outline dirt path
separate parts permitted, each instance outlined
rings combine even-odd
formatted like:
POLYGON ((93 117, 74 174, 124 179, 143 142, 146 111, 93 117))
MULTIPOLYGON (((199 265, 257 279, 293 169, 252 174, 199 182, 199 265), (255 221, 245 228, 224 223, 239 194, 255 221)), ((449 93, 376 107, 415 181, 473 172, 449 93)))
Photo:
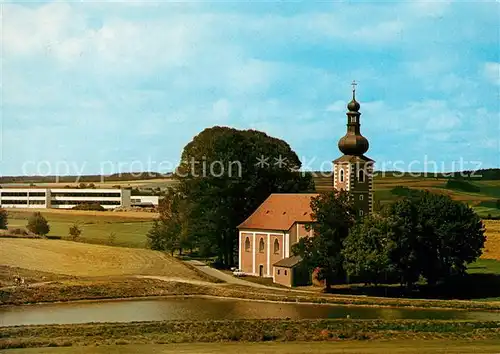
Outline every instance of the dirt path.
POLYGON ((210 286, 219 285, 214 283, 206 281, 197 280, 182 278, 165 276, 145 275, 136 275, 133 277, 141 279, 152 279, 164 281, 180 282, 198 285, 206 285, 210 286))
POLYGON ((200 261, 196 260, 189 260, 185 262, 195 267, 199 270, 210 276, 217 278, 229 284, 233 284, 251 287, 265 289, 276 290, 278 288, 259 284, 247 281, 227 274, 211 267, 200 261))

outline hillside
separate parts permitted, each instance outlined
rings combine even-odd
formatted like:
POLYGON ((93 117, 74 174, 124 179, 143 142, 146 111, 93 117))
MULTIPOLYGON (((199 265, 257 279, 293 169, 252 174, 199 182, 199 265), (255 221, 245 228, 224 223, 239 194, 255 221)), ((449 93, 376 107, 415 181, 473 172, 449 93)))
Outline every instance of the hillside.
MULTIPOLYGON (((411 189, 428 190, 434 193, 447 195, 455 200, 464 202, 473 207, 480 216, 484 218, 489 217, 500 217, 500 209, 497 205, 497 202, 500 198, 500 180, 463 180, 463 186, 450 186, 449 178, 437 177, 419 177, 406 174, 401 177, 395 176, 390 173, 383 176, 378 175, 374 177, 374 202, 376 206, 380 206, 395 200, 399 197, 397 187, 406 187, 411 189), (467 186, 474 188, 465 188, 467 186)), ((317 175, 314 179, 317 191, 322 191, 331 190, 333 187, 332 177, 325 174, 317 175)))
POLYGON ((0 265, 16 267, 44 272, 74 276, 92 277, 99 276, 144 275, 166 276, 179 278, 201 280, 198 274, 179 261, 161 252, 142 249, 137 249, 87 244, 68 241, 37 239, 0 239, 0 265))

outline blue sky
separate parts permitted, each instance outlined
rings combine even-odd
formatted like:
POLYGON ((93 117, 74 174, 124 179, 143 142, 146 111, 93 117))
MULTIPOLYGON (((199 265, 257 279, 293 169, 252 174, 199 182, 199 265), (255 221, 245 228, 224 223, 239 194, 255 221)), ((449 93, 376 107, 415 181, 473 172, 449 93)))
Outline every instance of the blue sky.
POLYGON ((306 169, 329 169, 328 163, 339 156, 337 141, 345 132, 345 105, 350 100, 352 79, 358 81, 357 97, 361 104, 362 133, 370 140, 371 146, 367 155, 376 160, 378 168, 412 170, 447 170, 500 166, 500 85, 499 32, 500 2, 425 1, 383 2, 349 1, 323 2, 252 2, 164 1, 132 2, 78 1, 74 2, 9 2, 1 4, 3 13, 2 44, 2 134, 0 175, 47 174, 112 173, 143 169, 166 171, 177 163, 183 147, 202 129, 216 125, 258 129, 286 140, 300 157, 306 169))

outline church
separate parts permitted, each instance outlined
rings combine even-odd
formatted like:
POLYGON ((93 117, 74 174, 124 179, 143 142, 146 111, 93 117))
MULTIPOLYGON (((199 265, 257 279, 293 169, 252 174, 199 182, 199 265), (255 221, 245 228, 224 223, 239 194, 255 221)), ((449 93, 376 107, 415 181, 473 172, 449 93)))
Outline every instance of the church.
MULTIPOLYGON (((303 237, 312 237, 312 230, 307 230, 307 225, 312 223, 310 201, 316 194, 285 194, 277 193, 271 195, 242 223, 238 226, 239 232, 239 242, 238 247, 239 267, 245 275, 259 276, 272 278, 275 283, 291 287, 297 284, 299 276, 297 266, 301 261, 300 257, 291 255, 291 247, 303 237)), ((342 156, 333 161, 333 171, 331 183, 332 189, 349 191, 355 208, 361 217, 372 212, 373 202, 373 169, 374 161, 365 155, 369 148, 368 140, 360 134, 360 104, 356 101, 355 92, 355 83, 353 83, 353 96, 347 107, 347 132, 337 143, 342 156)))

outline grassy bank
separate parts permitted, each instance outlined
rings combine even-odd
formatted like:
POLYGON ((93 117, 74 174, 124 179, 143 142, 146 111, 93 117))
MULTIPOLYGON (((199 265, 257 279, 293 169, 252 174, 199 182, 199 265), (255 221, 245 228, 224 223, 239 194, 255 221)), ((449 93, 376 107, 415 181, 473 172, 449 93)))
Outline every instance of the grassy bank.
POLYGON ((234 321, 178 321, 93 324, 29 326, 7 327, 0 333, 0 348, 11 348, 100 345, 127 344, 150 344, 212 342, 243 342, 300 341, 379 340, 427 340, 432 339, 487 340, 500 340, 500 330, 496 322, 423 321, 406 320, 400 321, 361 320, 236 320, 234 321))
POLYGON ((0 305, 19 305, 32 303, 66 301, 126 298, 158 296, 185 295, 204 295, 252 300, 263 300, 281 302, 351 305, 381 306, 386 307, 437 308, 447 308, 477 310, 500 311, 500 302, 463 301, 453 300, 428 300, 373 297, 297 292, 277 289, 267 290, 235 285, 192 282, 169 281, 154 279, 147 279, 128 277, 120 277, 108 278, 66 280, 35 287, 14 287, 0 289, 0 305))

